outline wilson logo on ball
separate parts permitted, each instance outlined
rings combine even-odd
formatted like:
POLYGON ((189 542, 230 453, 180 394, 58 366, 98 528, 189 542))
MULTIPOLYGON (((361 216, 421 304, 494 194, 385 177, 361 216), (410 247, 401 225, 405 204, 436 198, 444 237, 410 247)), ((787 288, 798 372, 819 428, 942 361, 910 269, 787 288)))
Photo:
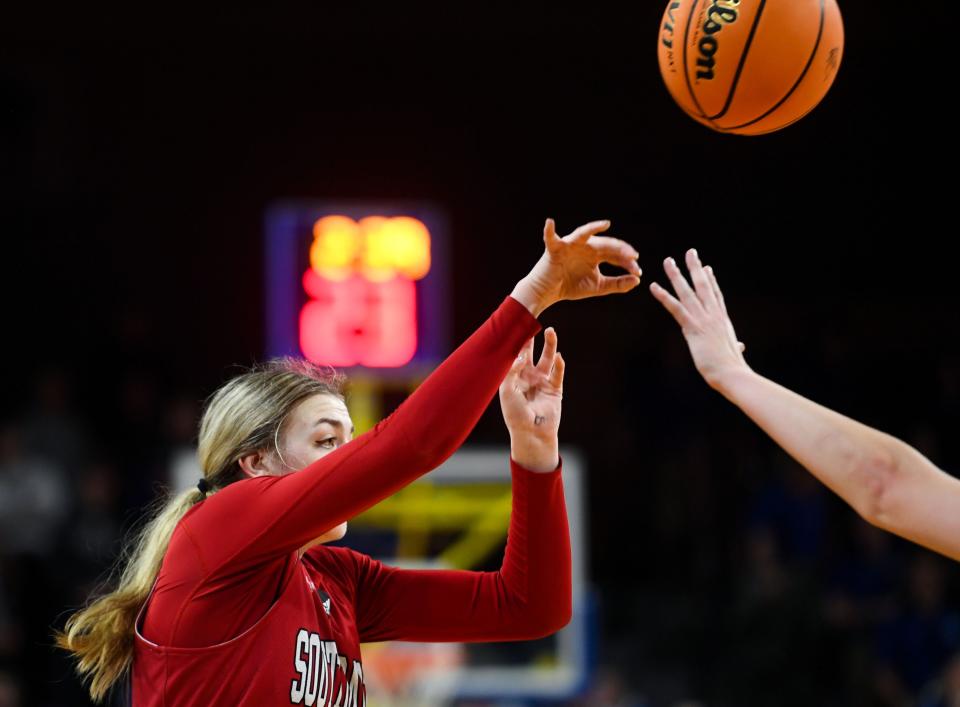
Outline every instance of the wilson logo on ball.
POLYGON ((719 40, 715 35, 721 31, 725 25, 734 23, 738 17, 737 9, 741 0, 714 0, 706 11, 706 18, 701 28, 704 35, 698 42, 699 55, 696 61, 697 69, 696 78, 710 80, 714 79, 715 55, 719 47, 719 40))

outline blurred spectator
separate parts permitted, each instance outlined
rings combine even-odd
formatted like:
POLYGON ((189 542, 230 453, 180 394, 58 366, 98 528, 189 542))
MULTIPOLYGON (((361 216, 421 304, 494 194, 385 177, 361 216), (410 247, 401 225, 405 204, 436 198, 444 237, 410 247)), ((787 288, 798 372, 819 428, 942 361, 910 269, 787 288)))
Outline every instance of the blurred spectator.
POLYGON ((0 555, 0 661, 13 659, 20 654, 22 642, 22 633, 20 625, 16 618, 16 608, 13 603, 15 596, 10 582, 11 572, 5 565, 13 561, 0 555))
POLYGON ((734 602, 729 613, 726 632, 715 648, 719 662, 714 688, 724 705, 808 705, 818 703, 817 676, 818 623, 815 619, 815 592, 804 572, 784 563, 775 532, 770 527, 756 526, 749 530, 744 540, 745 565, 734 602))
POLYGON ((815 562, 822 556, 824 534, 826 529, 826 517, 825 488, 811 474, 780 452, 773 452, 777 461, 775 474, 771 474, 755 500, 749 516, 750 523, 767 527, 774 531, 786 558, 815 562))
POLYGON ((53 572, 64 572, 72 578, 65 601, 74 605, 82 604, 101 576, 110 565, 119 550, 122 532, 119 505, 121 497, 121 488, 116 470, 108 461, 98 460, 90 463, 83 468, 78 481, 77 506, 69 521, 63 526, 53 572))
POLYGON ((0 427, 0 553, 8 555, 44 555, 52 552, 59 525, 69 511, 71 499, 65 474, 55 461, 32 454, 25 449, 21 427, 11 424, 0 427))
POLYGON ((881 625, 877 635, 877 652, 880 663, 878 683, 886 693, 897 694, 896 682, 902 685, 902 692, 915 694, 939 674, 951 656, 960 650, 960 614, 945 604, 947 586, 942 558, 927 552, 918 552, 909 566, 907 579, 907 597, 899 615, 881 625))
POLYGON ((39 374, 36 381, 32 406, 23 419, 22 427, 25 452, 29 455, 42 457, 53 461, 70 476, 84 460, 86 452, 86 438, 80 424, 74 416, 72 409, 72 385, 66 372, 58 368, 49 368, 39 374))
POLYGON ((20 707, 24 704, 21 699, 21 687, 19 681, 15 676, 4 671, 0 671, 0 707, 20 707))
POLYGON ((831 682, 844 697, 844 703, 858 703, 857 696, 872 692, 876 669, 873 643, 870 639, 880 624, 893 618, 898 610, 898 588, 901 583, 904 566, 897 548, 897 538, 869 524, 853 513, 844 508, 843 521, 839 526, 851 536, 848 541, 836 540, 830 568, 823 580, 822 616, 829 639, 831 682))
POLYGON ((594 682, 587 694, 573 704, 579 707, 644 707, 647 703, 634 694, 621 673, 612 667, 606 667, 599 670, 594 682))
POLYGON ((945 667, 941 675, 924 690, 918 702, 918 707, 960 707, 960 655, 954 655, 945 667))
POLYGON ((873 526, 851 513, 849 517, 849 527, 852 532, 853 540, 850 552, 843 554, 837 559, 826 587, 825 615, 829 624, 840 629, 853 629, 872 628, 881 622, 892 618, 897 608, 896 592, 902 576, 903 566, 893 547, 895 538, 890 534, 873 526))
POLYGON ((165 425, 167 439, 166 460, 166 467, 168 475, 168 483, 172 491, 176 493, 196 485, 197 481, 202 477, 202 471, 197 458, 196 438, 200 415, 199 406, 195 399, 187 395, 179 395, 167 405, 165 425))

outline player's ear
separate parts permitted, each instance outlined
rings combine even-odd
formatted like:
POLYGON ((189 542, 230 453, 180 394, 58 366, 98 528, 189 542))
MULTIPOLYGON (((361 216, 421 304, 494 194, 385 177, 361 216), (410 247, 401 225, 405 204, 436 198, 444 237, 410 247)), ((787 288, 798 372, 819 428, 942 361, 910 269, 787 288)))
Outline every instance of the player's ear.
POLYGON ((238 464, 244 476, 248 478, 254 478, 259 476, 270 475, 271 471, 267 464, 267 459, 265 454, 261 452, 256 452, 245 455, 238 460, 238 464))

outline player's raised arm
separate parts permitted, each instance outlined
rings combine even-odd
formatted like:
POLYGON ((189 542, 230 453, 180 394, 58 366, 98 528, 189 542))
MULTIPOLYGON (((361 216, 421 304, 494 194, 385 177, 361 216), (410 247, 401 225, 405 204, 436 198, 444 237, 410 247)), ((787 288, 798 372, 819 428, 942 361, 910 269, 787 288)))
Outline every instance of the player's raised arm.
POLYGON ((755 373, 746 363, 714 271, 702 265, 695 249, 685 254, 690 276, 689 283, 672 258, 665 260, 664 269, 674 294, 654 282, 650 291, 680 325, 696 367, 707 383, 738 407, 790 455, 848 503, 868 522, 960 561, 960 481, 944 473, 920 453, 902 441, 809 400, 755 373))

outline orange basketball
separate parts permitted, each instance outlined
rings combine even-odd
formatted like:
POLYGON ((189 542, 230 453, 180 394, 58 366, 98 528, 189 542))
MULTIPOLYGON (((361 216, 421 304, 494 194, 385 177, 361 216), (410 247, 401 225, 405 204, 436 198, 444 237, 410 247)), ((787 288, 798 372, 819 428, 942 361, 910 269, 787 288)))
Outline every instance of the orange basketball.
POLYGON ((835 0, 670 0, 665 11, 658 41, 658 55, 661 74, 673 98, 685 112, 696 120, 720 132, 753 135, 776 131, 802 118, 820 102, 832 84, 840 64, 844 41, 842 19, 835 0))

